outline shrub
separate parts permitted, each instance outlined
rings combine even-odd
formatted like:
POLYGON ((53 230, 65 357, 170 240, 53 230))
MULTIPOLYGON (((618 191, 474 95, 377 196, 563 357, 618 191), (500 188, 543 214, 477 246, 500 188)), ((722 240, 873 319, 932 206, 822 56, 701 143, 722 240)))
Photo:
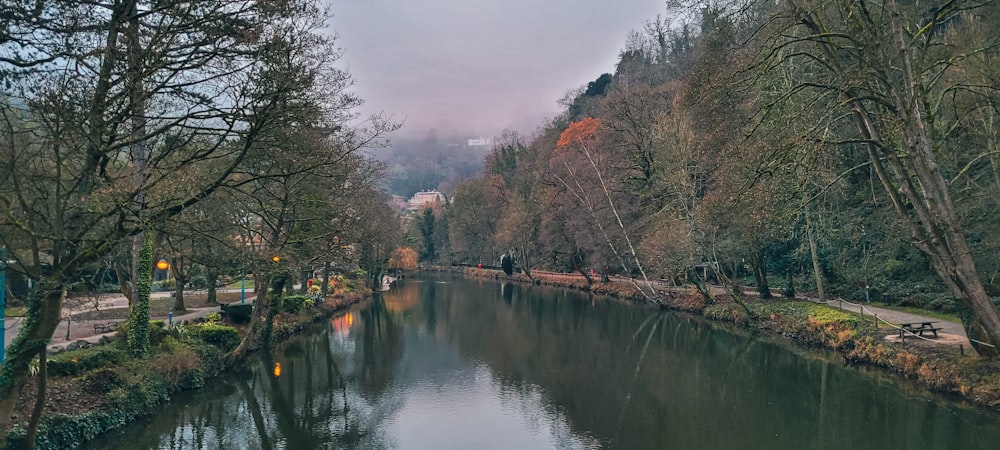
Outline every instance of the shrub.
POLYGON ((253 304, 240 304, 234 303, 228 305, 225 312, 233 323, 249 323, 251 318, 252 308, 253 304))
POLYGON ((201 274, 196 276, 192 276, 188 284, 189 287, 193 289, 205 289, 208 287, 207 278, 201 274))
POLYGON ((307 300, 311 300, 311 298, 307 296, 303 295, 292 295, 284 298, 282 304, 282 311, 289 313, 296 314, 302 310, 304 305, 307 300))
POLYGON ((215 346, 201 343, 192 346, 193 351, 195 351, 202 363, 201 369, 203 378, 209 378, 217 375, 226 369, 226 362, 225 354, 222 350, 215 346))
POLYGON ((116 371, 112 369, 102 369, 88 374, 83 378, 82 383, 85 390, 94 393, 108 393, 114 389, 124 387, 126 384, 121 375, 116 371))
POLYGON ((214 323, 212 324, 219 322, 221 319, 221 313, 217 312, 213 312, 206 315, 205 319, 207 323, 214 323))
POLYGON ((363 282, 357 279, 348 279, 345 283, 345 292, 352 292, 357 290, 360 285, 363 285, 363 282))
POLYGON ((148 362, 149 369, 153 372, 164 377, 163 381, 174 388, 187 389, 204 385, 204 373, 200 366, 200 359, 196 352, 188 346, 176 345, 168 351, 158 354, 148 362))
POLYGON ((199 328, 197 333, 203 342, 210 344, 215 346, 224 352, 229 352, 239 345, 241 338, 237 330, 231 327, 210 323, 204 323, 199 328))
POLYGON ((117 364, 125 359, 125 352, 121 349, 111 346, 98 346, 62 353, 50 357, 47 361, 47 369, 50 374, 66 376, 77 375, 84 372, 117 364))
POLYGON ((152 283, 151 289, 153 292, 170 291, 174 290, 177 282, 173 279, 166 279, 168 280, 157 281, 152 283))
POLYGON ((149 322, 149 340, 151 345, 158 345, 164 338, 167 334, 166 323, 162 320, 153 320, 149 322))
POLYGON ((361 269, 357 269, 348 273, 346 276, 348 279, 355 280, 364 279, 367 277, 367 273, 365 270, 361 269))

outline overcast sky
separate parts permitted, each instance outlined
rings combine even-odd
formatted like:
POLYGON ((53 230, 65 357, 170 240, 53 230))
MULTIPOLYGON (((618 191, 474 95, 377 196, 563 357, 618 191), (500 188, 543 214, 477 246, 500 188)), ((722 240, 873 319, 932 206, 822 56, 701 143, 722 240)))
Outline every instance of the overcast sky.
POLYGON ((363 113, 382 111, 406 122, 400 135, 422 137, 433 127, 441 135, 494 136, 508 126, 528 134, 543 122, 559 113, 558 101, 564 93, 597 78, 601 73, 612 72, 629 30, 641 28, 643 22, 666 10, 665 0, 333 0, 333 31, 339 35, 338 44, 346 51, 341 63, 355 76, 356 90, 366 101, 363 113))

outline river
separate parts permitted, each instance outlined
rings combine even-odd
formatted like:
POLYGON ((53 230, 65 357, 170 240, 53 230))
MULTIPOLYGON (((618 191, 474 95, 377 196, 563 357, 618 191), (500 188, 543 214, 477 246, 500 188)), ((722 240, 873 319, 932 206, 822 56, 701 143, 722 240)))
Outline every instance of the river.
POLYGON ((274 351, 254 355, 245 364, 200 391, 178 395, 157 413, 91 444, 89 448, 311 449, 315 448, 486 449, 913 449, 996 449, 1000 444, 1000 414, 976 409, 898 381, 879 372, 847 367, 835 356, 802 351, 791 345, 672 312, 664 312, 564 289, 463 279, 448 274, 422 274, 397 281, 392 290, 286 343, 274 351))

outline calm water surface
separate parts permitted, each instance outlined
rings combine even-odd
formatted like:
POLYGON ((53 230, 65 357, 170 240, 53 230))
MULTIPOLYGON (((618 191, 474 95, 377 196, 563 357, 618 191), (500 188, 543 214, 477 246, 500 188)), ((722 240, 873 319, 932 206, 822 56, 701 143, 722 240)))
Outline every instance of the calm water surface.
POLYGON ((399 281, 390 292, 266 354, 255 355, 244 367, 201 391, 178 396, 159 413, 92 444, 91 448, 305 449, 320 448, 371 449, 578 449, 1000 449, 1000 416, 929 396, 918 388, 898 384, 884 376, 842 367, 835 358, 819 358, 767 339, 725 329, 694 319, 554 288, 466 280, 445 275, 425 274, 399 281), (273 376, 274 364, 281 363, 281 377, 273 376))

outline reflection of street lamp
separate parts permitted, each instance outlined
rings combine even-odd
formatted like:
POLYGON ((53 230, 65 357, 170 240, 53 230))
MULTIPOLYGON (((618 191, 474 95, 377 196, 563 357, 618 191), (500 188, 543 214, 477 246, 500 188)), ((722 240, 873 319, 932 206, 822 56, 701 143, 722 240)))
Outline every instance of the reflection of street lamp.
MULTIPOLYGON (((170 295, 168 303, 168 326, 172 327, 173 315, 173 309, 174 297, 170 295)), ((162 259, 156 262, 155 267, 161 271, 165 271, 169 270, 170 265, 166 260, 162 259)))

